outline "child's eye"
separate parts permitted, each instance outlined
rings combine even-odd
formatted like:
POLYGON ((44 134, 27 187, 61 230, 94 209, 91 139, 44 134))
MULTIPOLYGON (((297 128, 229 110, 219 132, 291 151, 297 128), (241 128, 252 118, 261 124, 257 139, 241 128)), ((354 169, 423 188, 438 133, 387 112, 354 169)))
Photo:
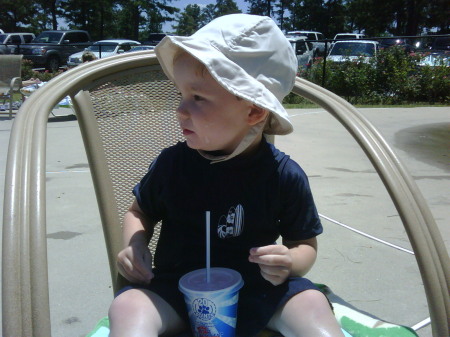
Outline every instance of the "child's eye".
POLYGON ((198 95, 194 95, 193 97, 195 101, 200 101, 204 100, 202 97, 198 95))

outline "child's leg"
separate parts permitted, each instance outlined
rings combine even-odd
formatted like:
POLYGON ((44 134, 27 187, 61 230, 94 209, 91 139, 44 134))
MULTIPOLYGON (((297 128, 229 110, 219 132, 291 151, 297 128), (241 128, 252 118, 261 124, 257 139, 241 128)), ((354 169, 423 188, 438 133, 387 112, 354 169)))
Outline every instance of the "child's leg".
POLYGON ((160 335, 172 335, 182 331, 187 327, 183 321, 171 306, 159 296, 154 293, 147 290, 139 289, 132 289, 124 292, 114 299, 109 310, 110 328, 110 337, 126 337, 141 336, 156 337, 160 335))
POLYGON ((316 290, 307 290, 294 296, 281 308, 273 316, 268 325, 269 328, 280 332, 286 337, 342 337, 344 336, 325 296, 320 292, 316 290))

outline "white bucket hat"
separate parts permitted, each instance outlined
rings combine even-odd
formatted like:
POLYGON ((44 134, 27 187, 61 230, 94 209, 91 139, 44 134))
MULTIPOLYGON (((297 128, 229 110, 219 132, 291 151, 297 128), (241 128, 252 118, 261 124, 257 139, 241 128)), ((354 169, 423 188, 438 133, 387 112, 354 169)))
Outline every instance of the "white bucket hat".
POLYGON ((284 35, 270 17, 242 14, 233 14, 220 17, 212 21, 189 37, 173 36, 167 36, 155 47, 155 52, 166 75, 173 81, 173 59, 177 49, 181 48, 203 63, 215 80, 231 93, 272 112, 263 132, 270 134, 283 135, 292 132, 293 128, 281 103, 283 99, 291 90, 294 84, 298 64, 292 47, 284 35))

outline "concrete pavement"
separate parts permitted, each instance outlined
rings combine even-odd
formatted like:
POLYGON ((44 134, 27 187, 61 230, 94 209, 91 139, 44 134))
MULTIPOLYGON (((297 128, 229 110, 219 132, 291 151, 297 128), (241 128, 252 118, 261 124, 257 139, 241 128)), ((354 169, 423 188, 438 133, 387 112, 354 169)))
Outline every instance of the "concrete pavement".
MULTIPOLYGON (((324 224, 325 233, 319 237, 319 258, 309 276, 313 281, 325 283, 343 300, 359 309, 370 313, 384 320, 411 326, 429 317, 421 279, 406 235, 396 210, 375 170, 358 145, 337 121, 322 109, 289 110, 296 131, 292 135, 275 138, 276 145, 297 160, 309 176, 316 202, 324 224), (343 224, 398 246, 394 248, 349 230, 343 224)), ((52 336, 84 336, 107 312, 112 296, 112 291, 105 246, 89 169, 77 122, 63 116, 71 111, 60 109, 54 112, 58 117, 51 117, 48 127, 47 182, 47 222, 52 336)), ((450 187, 450 107, 424 108, 360 109, 363 114, 377 127, 410 171, 428 203, 448 248, 450 235, 449 221, 450 187)), ((4 177, 8 138, 12 121, 0 116, 0 139, 4 145, 0 150, 0 173, 4 177)), ((417 331, 421 337, 431 337, 431 330, 429 326, 417 331)), ((3 192, 4 178, 0 182, 3 192)))

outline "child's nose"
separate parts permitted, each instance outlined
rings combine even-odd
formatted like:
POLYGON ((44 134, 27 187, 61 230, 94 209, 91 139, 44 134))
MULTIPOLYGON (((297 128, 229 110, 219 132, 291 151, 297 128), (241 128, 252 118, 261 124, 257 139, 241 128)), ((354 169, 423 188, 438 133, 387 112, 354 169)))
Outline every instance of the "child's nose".
POLYGON ((189 116, 189 114, 186 103, 182 101, 181 101, 176 110, 177 116, 180 119, 187 119, 189 116))

